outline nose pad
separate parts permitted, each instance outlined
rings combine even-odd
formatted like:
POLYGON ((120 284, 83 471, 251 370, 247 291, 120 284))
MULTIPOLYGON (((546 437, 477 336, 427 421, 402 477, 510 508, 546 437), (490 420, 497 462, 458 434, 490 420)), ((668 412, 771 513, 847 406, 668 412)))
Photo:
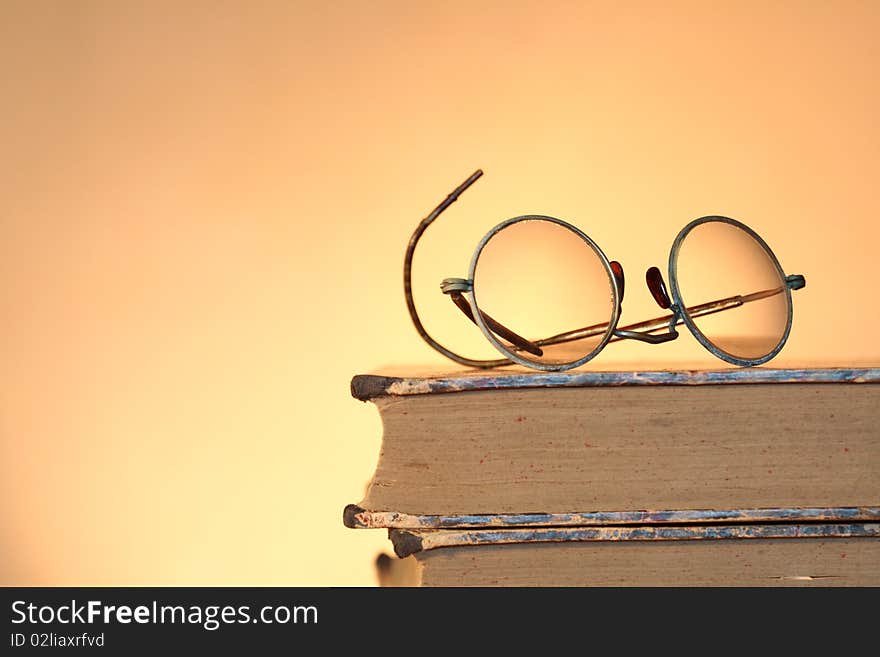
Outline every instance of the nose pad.
POLYGON ((622 303, 624 295, 625 283, 624 271, 621 264, 617 261, 610 261, 610 266, 616 282, 619 294, 619 303, 622 303))
POLYGON ((663 277, 660 271, 657 267, 650 267, 646 272, 646 279, 647 285, 653 297, 660 307, 664 309, 670 308, 671 302, 663 277))

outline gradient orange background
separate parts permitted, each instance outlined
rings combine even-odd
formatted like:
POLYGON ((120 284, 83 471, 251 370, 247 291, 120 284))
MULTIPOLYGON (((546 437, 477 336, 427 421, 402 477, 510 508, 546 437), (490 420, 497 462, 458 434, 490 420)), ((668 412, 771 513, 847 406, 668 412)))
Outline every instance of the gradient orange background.
MULTIPOLYGON (((582 227, 637 280, 650 264, 664 265, 675 233, 691 218, 719 212, 750 223, 773 247, 787 271, 806 274, 809 286, 795 295, 795 324, 787 348, 772 365, 877 363, 878 303, 875 299, 880 95, 880 5, 874 2, 515 3, 5 2, 0 9, 2 253, 0 257, 0 584, 343 585, 374 584, 373 557, 388 546, 384 533, 344 530, 341 508, 360 499, 378 455, 381 427, 375 408, 349 398, 350 376, 392 364, 449 365, 422 343, 409 322, 402 296, 401 269, 405 243, 419 219, 478 166, 487 174, 427 233, 416 257, 416 293, 430 330, 464 350, 485 348, 476 328, 462 326, 436 287, 443 276, 463 276, 478 237, 503 218, 530 212, 556 215, 582 227)), ((597 368, 617 359, 656 368, 684 361, 723 367, 688 336, 670 345, 620 344, 598 357, 597 368)), ((627 293, 624 322, 656 315, 647 291, 635 284, 627 293)))

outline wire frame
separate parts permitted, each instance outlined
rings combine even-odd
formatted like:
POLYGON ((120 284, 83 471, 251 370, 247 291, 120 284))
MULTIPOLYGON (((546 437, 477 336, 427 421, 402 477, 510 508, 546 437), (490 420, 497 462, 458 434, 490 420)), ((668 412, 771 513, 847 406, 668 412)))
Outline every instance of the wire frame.
POLYGON ((474 320, 484 335, 494 347, 512 361, 527 367, 544 371, 562 371, 575 368, 586 363, 598 354, 612 338, 620 316, 621 308, 621 300, 617 282, 609 260, 596 243, 580 229, 561 219, 544 215, 523 215, 505 220, 490 230, 479 242, 472 257, 468 276, 471 288, 465 293, 473 309, 474 320), (506 228, 523 221, 546 221, 560 226, 572 232, 589 246, 600 260, 607 274, 612 292, 612 311, 606 331, 594 349, 578 360, 566 363, 543 363, 525 359, 498 339, 494 332, 488 326, 483 313, 479 311, 475 280, 475 274, 481 253, 490 240, 506 228))
POLYGON ((705 216, 690 222, 679 232, 670 250, 668 275, 671 295, 667 294, 662 276, 656 267, 649 268, 646 274, 647 287, 660 307, 669 310, 671 314, 618 328, 625 283, 622 265, 609 260, 594 241, 578 228, 558 218, 542 215, 525 215, 509 219, 497 225, 482 238, 472 256, 468 279, 446 278, 440 288, 470 320, 477 324, 484 336, 505 357, 497 359, 474 359, 459 354, 439 342, 429 334, 421 322, 412 292, 411 274, 413 257, 419 240, 430 224, 484 173, 478 169, 453 191, 419 223, 409 240, 405 254, 403 271, 404 293, 409 314, 418 333, 429 346, 450 359, 468 367, 487 368, 516 363, 532 369, 548 371, 563 371, 583 365, 597 355, 609 341, 633 339, 657 345, 675 339, 680 336, 674 327, 683 322, 701 345, 717 357, 734 365, 745 366, 761 365, 776 356, 786 343, 792 327, 792 307, 791 290, 803 288, 806 284, 804 276, 799 274, 786 275, 774 253, 758 234, 741 222, 722 216, 705 216), (612 312, 608 323, 579 328, 532 342, 479 310, 474 278, 480 255, 493 236, 515 223, 528 220, 550 222, 570 231, 591 248, 603 265, 612 293, 612 312), (726 310, 760 298, 753 294, 724 298, 689 307, 684 306, 678 280, 678 259, 682 244, 694 228, 709 222, 724 223, 739 229, 754 240, 766 253, 783 283, 787 309, 787 321, 782 337, 772 350, 759 358, 751 359, 740 358, 720 348, 696 326, 693 318, 726 310), (536 349, 540 346, 577 340, 602 333, 602 337, 594 349, 583 357, 567 363, 543 363, 522 358, 518 349, 541 355, 536 349), (511 342, 515 349, 501 342, 499 336, 511 342))
POLYGON ((718 358, 735 365, 748 367, 762 364, 770 360, 778 354, 785 344, 791 331, 793 316, 793 307, 790 288, 786 275, 774 253, 764 240, 753 229, 738 221, 725 216, 712 215, 698 218, 687 224, 678 234, 671 248, 669 258, 669 278, 674 306, 673 307, 683 322, 698 341, 709 351, 718 358), (740 229, 753 239, 765 252, 778 273, 786 299, 787 311, 787 323, 780 341, 770 352, 759 358, 753 359, 744 359, 731 354, 717 346, 698 328, 682 300, 678 277, 678 260, 682 246, 692 230, 698 226, 713 222, 722 223, 740 229))

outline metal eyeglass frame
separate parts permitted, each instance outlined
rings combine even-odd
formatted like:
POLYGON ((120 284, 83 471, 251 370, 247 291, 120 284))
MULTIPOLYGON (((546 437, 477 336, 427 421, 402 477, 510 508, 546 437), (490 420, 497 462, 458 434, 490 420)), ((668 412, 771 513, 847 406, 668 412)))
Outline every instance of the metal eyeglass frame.
POLYGON ((773 252, 763 239, 748 226, 728 217, 706 216, 691 221, 680 231, 671 248, 668 264, 671 298, 658 267, 650 267, 646 273, 646 281, 650 292, 660 307, 672 311, 669 315, 618 328, 624 292, 624 272, 619 262, 609 260, 594 241, 578 228, 560 219, 543 215, 523 215, 503 221, 488 232, 477 245, 471 261, 467 279, 449 278, 442 280, 441 289, 470 320, 477 324, 484 335, 505 357, 498 359, 472 359, 456 353, 438 342, 425 329, 418 315, 412 293, 411 276, 412 260, 417 244, 428 226, 484 173, 478 169, 420 222, 409 241, 404 262, 404 290, 408 311, 418 333, 433 348, 448 358, 463 365, 478 368, 489 368, 517 363, 530 368, 547 371, 561 371, 577 367, 592 359, 612 340, 631 339, 657 344, 676 339, 679 335, 675 327, 683 322, 699 342, 714 355, 727 362, 741 366, 753 366, 767 362, 779 353, 788 338, 792 323, 791 291, 805 287, 805 277, 798 274, 786 275, 773 252), (548 221, 568 229, 577 235, 592 249, 603 264, 611 284, 613 307, 612 317, 607 322, 566 332, 538 340, 527 340, 479 309, 473 283, 476 267, 483 248, 500 231, 515 223, 532 220, 548 221), (689 307, 683 305, 677 279, 677 261, 684 238, 696 227, 706 222, 718 222, 731 225, 744 231, 762 247, 771 260, 784 284, 778 288, 734 296, 689 307), (786 294, 787 322, 785 330, 777 345, 768 353, 757 359, 740 358, 719 348, 694 323, 694 318, 722 311, 780 293, 786 294), (592 351, 576 361, 561 363, 543 363, 529 360, 517 355, 518 350, 542 356, 542 346, 579 340, 601 334, 601 340, 592 351), (500 341, 498 335, 512 344, 506 345, 500 341), (664 328, 665 333, 653 333, 664 328))

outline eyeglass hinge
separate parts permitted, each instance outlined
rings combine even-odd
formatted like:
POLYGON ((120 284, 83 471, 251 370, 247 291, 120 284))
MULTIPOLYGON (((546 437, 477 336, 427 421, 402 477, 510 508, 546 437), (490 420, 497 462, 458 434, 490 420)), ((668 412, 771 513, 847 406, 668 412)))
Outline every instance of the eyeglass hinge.
POLYGON ((470 292, 473 288, 473 281, 468 279, 454 278, 445 278, 441 284, 441 289, 444 294, 450 294, 454 292, 470 292))
POLYGON ((804 275, 790 275, 786 276, 785 280, 786 286, 792 290, 796 290, 805 287, 805 280, 804 275))

